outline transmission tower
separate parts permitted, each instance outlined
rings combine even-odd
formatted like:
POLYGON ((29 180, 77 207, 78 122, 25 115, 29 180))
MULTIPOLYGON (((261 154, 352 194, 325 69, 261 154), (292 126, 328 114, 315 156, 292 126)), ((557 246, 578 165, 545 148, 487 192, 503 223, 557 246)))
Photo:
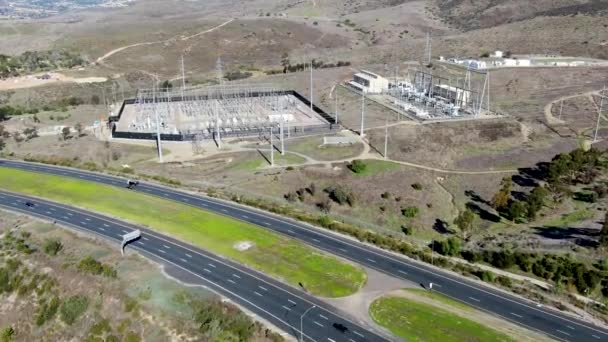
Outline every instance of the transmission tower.
POLYGON ((593 142, 596 142, 598 134, 600 121, 601 120, 606 94, 606 87, 605 84, 603 90, 600 91, 600 105, 598 109, 598 113, 595 131, 594 138, 593 142))
POLYGON ((427 33, 425 55, 423 59, 427 61, 427 65, 431 65, 432 59, 432 36, 431 31, 430 29, 427 33))

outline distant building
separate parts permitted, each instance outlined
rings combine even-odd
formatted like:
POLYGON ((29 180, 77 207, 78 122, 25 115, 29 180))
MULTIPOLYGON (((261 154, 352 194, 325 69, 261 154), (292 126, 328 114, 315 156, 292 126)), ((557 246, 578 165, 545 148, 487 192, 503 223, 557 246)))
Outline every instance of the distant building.
POLYGON ((361 70, 361 72, 355 74, 352 81, 348 84, 359 90, 365 93, 377 94, 389 89, 389 80, 379 75, 365 70, 361 70))
POLYGON ((487 62, 478 60, 468 59, 470 60, 464 60, 462 64, 471 69, 486 69, 487 67, 487 62))
POLYGON ((503 58, 503 54, 504 55, 502 51, 496 50, 498 51, 495 51, 493 55, 490 57, 499 58, 503 58))
POLYGON ((519 59, 509 58, 505 58, 503 62, 503 65, 507 67, 527 67, 531 66, 531 60, 529 59, 519 59))

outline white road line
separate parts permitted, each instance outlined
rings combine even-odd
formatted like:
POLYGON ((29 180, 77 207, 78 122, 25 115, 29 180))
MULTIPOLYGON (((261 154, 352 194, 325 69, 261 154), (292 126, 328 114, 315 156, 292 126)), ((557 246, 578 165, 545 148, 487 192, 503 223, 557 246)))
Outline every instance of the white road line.
POLYGON ((268 291, 268 289, 262 286, 259 286, 258 284, 258 288, 262 289, 264 291, 268 291))
POLYGON ((157 249, 158 251, 164 254, 166 254, 166 252, 165 251, 161 249, 157 249))
POLYGON ((287 309, 285 310, 291 311, 291 308, 284 306, 281 307, 285 309, 287 309))
MULTIPOLYGON (((87 217, 84 219, 87 221, 91 221, 91 219, 87 217)), ((68 215, 70 214, 69 212, 68 215)))
POLYGON ((136 243, 140 245, 144 245, 144 243, 140 241, 136 241, 136 243))
POLYGON ((105 223, 104 222, 103 226, 108 227, 109 227, 109 225, 105 223))
POLYGON ((241 217, 245 219, 249 219, 249 217, 245 215, 241 215, 241 217))
POLYGON ((596 335, 591 335, 592 337, 596 339, 600 339, 600 337, 596 335))
POLYGON ((267 222, 263 222, 264 225, 268 226, 272 225, 271 224, 267 222))
POLYGON ((88 223, 81 221, 80 220, 80 224, 85 225, 88 223))
POLYGON ((204 268, 204 271, 210 273, 212 273, 212 271, 206 268, 204 268))
POLYGON ((142 236, 142 239, 148 241, 149 241, 149 238, 148 238, 144 236, 142 236))
POLYGON ((216 267, 214 264, 210 263, 208 263, 209 266, 213 268, 217 268, 216 267))
POLYGON ((400 270, 398 270, 396 271, 402 274, 407 275, 408 273, 404 271, 400 270))
POLYGON ((63 216, 61 217, 65 220, 66 220, 70 219, 66 216, 63 216))
POLYGON ((182 258, 179 258, 182 262, 187 263, 187 260, 182 258))
POLYGON ((362 334, 358 332, 353 330, 353 333, 361 337, 362 338, 364 338, 364 334, 363 336, 362 334))
POLYGON ((288 303, 289 302, 295 305, 298 304, 296 302, 290 299, 288 299, 288 303))
POLYGON ((325 316, 321 314, 319 314, 320 317, 326 320, 327 320, 329 319, 325 316))
POLYGON ((336 341, 328 337, 327 340, 331 342, 336 342, 336 341))
POLYGON ((124 230, 120 230, 125 234, 130 233, 128 231, 123 229, 124 230))
POLYGON ((571 326, 567 325, 566 326, 566 327, 572 330, 575 330, 575 328, 571 326))
POLYGON ((50 215, 52 213, 49 211, 45 211, 46 214, 50 215))
POLYGON ((314 321, 312 322, 321 327, 324 327, 322 324, 316 321, 314 321))
POLYGON ((169 194, 165 193, 162 194, 164 195, 162 196, 169 197, 169 194))
POLYGON ((472 297, 469 296, 468 298, 474 301, 479 302, 480 302, 480 300, 476 298, 472 297))
POLYGON ((555 330, 558 332, 563 334, 567 336, 570 336, 570 334, 561 330, 555 330))
POLYGON ((320 243, 320 240, 313 238, 312 239, 313 241, 319 243, 320 243))
POLYGON ((254 291, 255 294, 261 297, 264 296, 262 294, 256 291, 254 291))
POLYGON ((236 284, 236 282, 231 279, 227 279, 227 281, 233 284, 236 284))
POLYGON ((225 209, 221 209, 222 212, 227 213, 229 212, 225 209))
POLYGON ((201 203, 199 204, 205 207, 208 207, 208 205, 203 203, 201 203))
POLYGON ((240 276, 236 274, 232 274, 233 277, 240 279, 241 277, 240 276))
POLYGON ((163 247, 167 249, 171 249, 171 247, 163 244, 163 247))
POLYGON ((350 340, 349 338, 349 342, 357 342, 351 338, 350 340))
POLYGON ((442 286, 442 285, 435 283, 433 283, 433 287, 434 286, 441 288, 442 286))
POLYGON ((191 257, 193 256, 187 253, 184 254, 189 258, 193 258, 191 257))
POLYGON ((73 214, 69 212, 67 212, 67 215, 72 216, 73 216, 73 214))
POLYGON ((516 314, 511 312, 510 314, 519 318, 523 318, 523 316, 516 314))
POLYGON ((105 229, 101 227, 98 227, 99 230, 104 231, 105 231, 105 229))
POLYGON ((345 253, 347 253, 347 250, 343 248, 339 248, 339 250, 345 253))
POLYGON ((290 233, 294 234, 296 233, 292 230, 286 230, 290 233))
POLYGON ((376 263, 376 261, 372 259, 368 258, 365 259, 373 263, 376 263))

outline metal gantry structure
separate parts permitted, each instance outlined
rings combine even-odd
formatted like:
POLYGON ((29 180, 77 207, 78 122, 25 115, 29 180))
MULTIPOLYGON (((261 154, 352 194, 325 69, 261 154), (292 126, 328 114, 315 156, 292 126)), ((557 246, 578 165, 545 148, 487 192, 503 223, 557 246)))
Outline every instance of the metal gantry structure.
POLYGON ((452 119, 466 117, 479 117, 483 115, 492 115, 490 103, 490 94, 489 71, 481 71, 468 68, 464 77, 450 78, 422 70, 415 71, 413 79, 408 78, 393 85, 388 91, 394 105, 403 110, 414 113, 416 117, 426 120, 431 119, 452 119))

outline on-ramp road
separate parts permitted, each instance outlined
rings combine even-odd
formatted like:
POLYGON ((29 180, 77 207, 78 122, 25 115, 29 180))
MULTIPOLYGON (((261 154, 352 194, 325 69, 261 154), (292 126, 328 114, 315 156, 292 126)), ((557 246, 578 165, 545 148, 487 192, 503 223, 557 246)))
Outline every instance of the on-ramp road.
MULTIPOLYGON (((186 192, 148 183, 142 183, 134 190, 152 195, 180 202, 258 225, 305 242, 320 249, 396 277, 422 284, 433 283, 433 290, 482 310, 488 312, 525 327, 539 331, 555 339, 563 341, 608 341, 608 329, 590 323, 570 316, 513 295, 477 283, 421 263, 413 261, 365 244, 318 229, 313 228, 306 224, 240 205, 198 195, 192 195, 186 192)), ((126 180, 122 178, 74 169, 41 164, 7 160, 0 160, 0 166, 81 179, 115 186, 124 187, 126 180)))
POLYGON ((0 207, 53 221, 102 236, 110 240, 121 242, 123 235, 136 229, 142 230, 141 238, 129 244, 127 248, 133 248, 165 264, 187 274, 188 282, 204 285, 228 298, 294 336, 300 339, 300 319, 302 314, 308 310, 302 321, 303 341, 338 342, 388 341, 388 340, 350 321, 336 309, 301 291, 292 288, 257 272, 166 236, 109 217, 53 202, 0 190, 0 207), (334 323, 347 327, 348 331, 342 332, 333 327, 334 323))

